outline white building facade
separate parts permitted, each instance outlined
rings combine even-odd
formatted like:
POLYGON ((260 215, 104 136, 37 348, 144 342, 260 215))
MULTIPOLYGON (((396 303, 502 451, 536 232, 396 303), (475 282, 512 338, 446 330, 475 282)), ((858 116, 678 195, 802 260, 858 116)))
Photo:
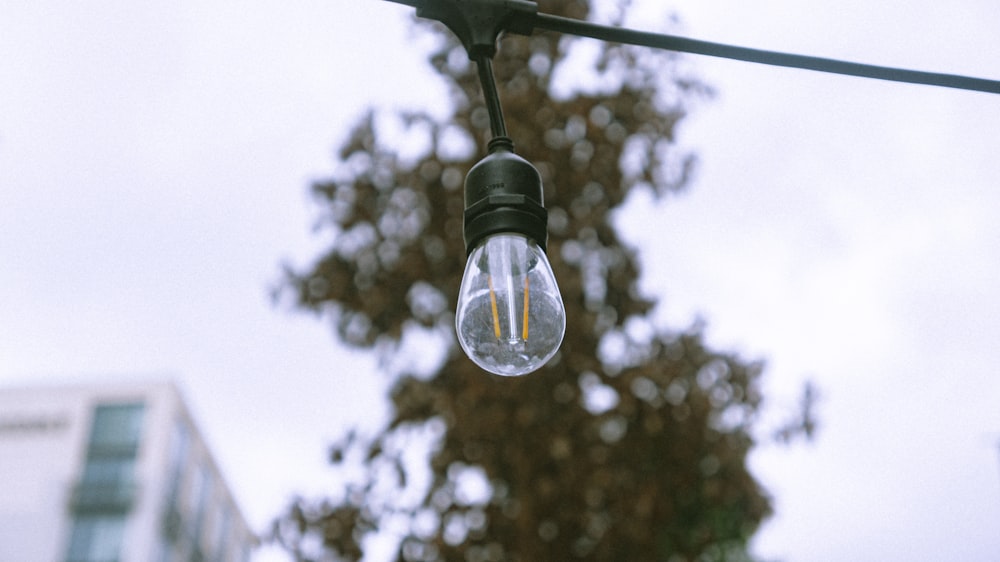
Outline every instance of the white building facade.
POLYGON ((241 513, 174 385, 167 383, 140 383, 70 387, 0 389, 0 562, 246 562, 257 540, 241 513))

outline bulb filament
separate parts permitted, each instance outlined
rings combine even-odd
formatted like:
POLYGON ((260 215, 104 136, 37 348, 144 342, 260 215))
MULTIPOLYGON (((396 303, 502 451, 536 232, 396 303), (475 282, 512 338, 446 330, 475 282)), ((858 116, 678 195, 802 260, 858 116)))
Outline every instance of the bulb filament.
POLYGON ((527 342, 528 336, 528 322, 529 300, 529 277, 525 275, 524 288, 523 320, 522 338, 527 342))
MULTIPOLYGON (((530 281, 526 276, 524 281, 523 306, 523 317, 521 337, 517 339, 515 329, 513 309, 514 305, 513 298, 513 294, 510 295, 508 306, 509 309, 508 314, 512 331, 510 339, 512 340, 521 339, 527 342, 529 327, 529 311, 530 297, 529 293, 530 281)), ((495 336, 498 340, 502 339, 502 332, 496 295, 493 284, 492 276, 488 276, 487 279, 493 323, 494 332, 495 336)))
POLYGON ((489 290, 491 305, 494 329, 495 335, 498 340, 501 338, 501 330, 498 309, 491 275, 487 279, 489 290))

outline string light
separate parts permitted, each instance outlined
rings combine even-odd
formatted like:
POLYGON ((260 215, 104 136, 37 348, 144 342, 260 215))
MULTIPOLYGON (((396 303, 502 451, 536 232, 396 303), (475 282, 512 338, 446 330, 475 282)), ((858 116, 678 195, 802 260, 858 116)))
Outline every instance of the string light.
POLYGON ((473 167, 466 178, 464 232, 468 259, 456 309, 456 329, 461 347, 474 362, 487 371, 504 376, 519 376, 540 368, 557 352, 565 332, 565 310, 551 267, 545 255, 547 220, 540 177, 533 165, 513 153, 513 143, 507 136, 491 63, 500 36, 506 32, 530 35, 536 28, 614 42, 765 64, 886 80, 1000 94, 1000 81, 871 65, 801 55, 766 51, 596 24, 538 12, 537 3, 526 0, 388 0, 417 8, 418 16, 443 22, 460 40, 478 69, 493 135, 487 156, 473 167))

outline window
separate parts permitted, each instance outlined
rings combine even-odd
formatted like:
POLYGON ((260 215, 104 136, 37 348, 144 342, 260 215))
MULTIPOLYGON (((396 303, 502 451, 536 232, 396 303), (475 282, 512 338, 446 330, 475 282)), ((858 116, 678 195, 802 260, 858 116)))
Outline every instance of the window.
POLYGON ((124 536, 125 518, 124 514, 110 515, 96 514, 94 515, 79 515, 75 518, 71 538, 67 562, 117 562, 124 536))
POLYGON ((101 405, 96 408, 91 432, 90 443, 91 450, 108 448, 125 449, 138 447, 141 436, 141 428, 143 413, 143 403, 127 403, 125 404, 101 405))
POLYGON ((164 506, 162 532, 164 537, 171 543, 179 541, 181 537, 183 524, 181 512, 180 498, 184 483, 184 469, 190 446, 190 434, 187 426, 184 421, 179 419, 174 426, 170 445, 168 465, 168 481, 164 506))
POLYGON ((229 535, 230 534, 231 518, 230 512, 225 504, 220 503, 217 515, 217 519, 214 531, 214 537, 210 546, 213 550, 214 555, 213 562, 223 562, 226 560, 229 535))
POLYGON ((169 457, 169 469, 171 491, 170 496, 175 497, 179 491, 184 468, 187 457, 190 444, 190 438, 189 431, 186 425, 182 420, 178 420, 173 429, 169 457))
POLYGON ((213 484, 212 475, 209 469, 205 466, 201 466, 196 472, 197 477, 195 481, 197 484, 194 488, 192 497, 194 501, 194 516, 191 521, 192 525, 190 534, 195 545, 202 547, 205 536, 203 531, 205 526, 206 518, 206 514, 209 508, 213 492, 213 484))
POLYGON ((127 514, 134 498, 134 482, 135 462, 140 440, 143 411, 143 403, 125 403, 98 406, 95 410, 85 464, 79 481, 74 491, 72 509, 74 516, 66 562, 117 562, 123 542, 127 514))
POLYGON ((98 511, 105 512, 126 512, 130 506, 134 496, 134 479, 135 461, 141 436, 143 403, 124 403, 120 404, 99 405, 95 410, 83 473, 74 495, 74 509, 77 513, 98 511))
POLYGON ((119 483, 132 481, 135 467, 135 458, 126 456, 118 456, 114 457, 98 457, 89 459, 84 469, 83 485, 110 486, 119 483))

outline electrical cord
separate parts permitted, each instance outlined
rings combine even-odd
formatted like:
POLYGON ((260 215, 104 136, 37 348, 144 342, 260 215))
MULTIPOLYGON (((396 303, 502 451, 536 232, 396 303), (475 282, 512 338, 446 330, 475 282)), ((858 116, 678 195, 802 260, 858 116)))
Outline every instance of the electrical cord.
POLYGON ((473 59, 477 66, 482 89, 490 121, 492 135, 494 138, 499 137, 506 137, 507 133, 498 92, 492 68, 491 58, 486 55, 478 55, 473 59))
POLYGON ((691 53, 769 65, 787 67, 900 82, 928 85, 1000 94, 1000 81, 856 63, 824 58, 739 47, 680 37, 599 25, 583 21, 538 12, 534 27, 556 32, 581 36, 612 42, 691 53))
MULTIPOLYGON (((1000 81, 981 78, 872 65, 825 58, 740 47, 694 39, 609 26, 538 12, 536 2, 525 0, 387 0, 417 8, 417 16, 441 21, 459 36, 473 60, 480 66, 480 78, 486 86, 482 61, 488 61, 495 51, 495 42, 504 31, 528 35, 535 29, 539 29, 618 43, 710 56, 747 62, 883 80, 1000 94, 1000 81)), ((487 93, 487 106, 493 105, 487 93)), ((492 119, 496 108, 490 108, 492 119)), ((493 83, 491 70, 488 83, 493 83)))

